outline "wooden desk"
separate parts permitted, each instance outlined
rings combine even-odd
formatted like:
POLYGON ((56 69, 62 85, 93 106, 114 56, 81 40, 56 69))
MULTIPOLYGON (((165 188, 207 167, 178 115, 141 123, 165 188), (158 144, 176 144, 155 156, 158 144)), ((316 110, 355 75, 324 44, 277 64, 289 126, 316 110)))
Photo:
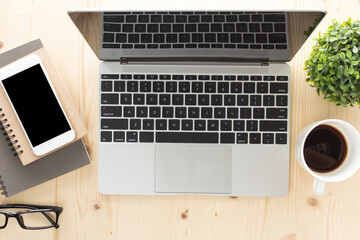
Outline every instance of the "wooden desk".
POLYGON ((306 43, 290 64, 292 69, 292 88, 290 188, 288 196, 278 198, 268 198, 193 196, 105 196, 98 193, 97 183, 98 73, 98 60, 68 17, 66 11, 72 8, 88 8, 111 7, 141 9, 197 9, 236 8, 240 9, 259 8, 326 8, 329 13, 318 30, 325 30, 334 17, 342 21, 350 17, 356 19, 360 14, 360 1, 313 0, 245 1, 199 1, 195 4, 193 0, 173 1, 154 1, 68 0, 58 1, 0 0, 0 39, 3 43, 2 52, 38 37, 41 38, 57 70, 61 75, 89 130, 89 135, 85 140, 93 160, 91 165, 26 191, 8 199, 0 197, 0 203, 24 203, 58 205, 65 207, 60 219, 60 228, 56 230, 30 231, 22 230, 15 221, 11 220, 6 230, 0 230, 0 239, 34 239, 39 240, 58 239, 62 240, 89 239, 141 239, 167 240, 172 239, 273 239, 283 240, 304 239, 360 239, 360 192, 360 173, 341 183, 328 184, 325 195, 321 197, 315 197, 311 192, 312 178, 298 165, 294 156, 294 141, 299 131, 306 125, 314 121, 329 118, 338 118, 348 121, 360 131, 360 108, 337 108, 316 95, 315 91, 306 84, 303 64, 312 47, 312 40, 306 43))

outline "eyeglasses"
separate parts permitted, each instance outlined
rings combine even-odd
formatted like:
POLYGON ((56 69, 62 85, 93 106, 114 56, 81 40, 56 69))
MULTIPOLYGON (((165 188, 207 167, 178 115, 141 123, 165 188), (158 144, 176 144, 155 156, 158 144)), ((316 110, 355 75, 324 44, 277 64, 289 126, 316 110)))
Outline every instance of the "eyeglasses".
POLYGON ((50 228, 54 227, 57 228, 59 227, 58 222, 59 215, 62 213, 63 209, 62 207, 52 206, 30 205, 14 204, 10 204, 6 205, 0 205, 0 229, 4 229, 7 226, 8 220, 10 217, 16 218, 19 224, 23 229, 34 230, 38 230, 50 228), (19 209, 30 209, 16 212, 11 212, 3 211, 3 209, 19 209))

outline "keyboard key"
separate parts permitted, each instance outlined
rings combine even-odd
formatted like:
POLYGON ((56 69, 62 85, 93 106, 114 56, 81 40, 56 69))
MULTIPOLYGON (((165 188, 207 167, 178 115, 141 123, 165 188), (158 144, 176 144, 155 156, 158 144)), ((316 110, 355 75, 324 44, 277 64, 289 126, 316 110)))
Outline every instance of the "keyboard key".
POLYGON ((263 76, 265 82, 266 81, 274 81, 275 80, 275 76, 263 76))
POLYGON ((211 32, 222 32, 222 24, 211 24, 211 32))
POLYGON ((173 95, 172 96, 172 105, 183 105, 183 100, 184 102, 183 98, 184 98, 182 94, 175 94, 173 95))
POLYGON ((267 45, 263 45, 263 49, 274 49, 274 45, 270 45, 266 44, 267 45))
POLYGON ((171 25, 173 26, 173 32, 184 32, 184 25, 182 24, 175 24, 171 25))
POLYGON ((233 23, 227 23, 223 25, 224 32, 235 32, 235 24, 233 23))
POLYGON ((167 81, 166 84, 166 92, 177 92, 177 82, 173 82, 167 81))
POLYGON ((132 75, 130 74, 122 74, 121 77, 121 79, 132 79, 132 75))
POLYGON ((239 15, 239 17, 238 17, 240 22, 249 22, 250 20, 250 15, 239 15))
POLYGON ((277 96, 276 97, 276 106, 287 106, 288 104, 288 97, 285 95, 279 95, 277 96))
POLYGON ((137 107, 136 110, 136 117, 141 117, 139 118, 147 117, 148 115, 148 107, 137 107))
POLYGON ((112 140, 112 132, 110 131, 101 131, 101 142, 111 142, 112 140))
POLYGON ((249 99, 248 95, 238 95, 237 98, 237 105, 240 106, 248 106, 248 97, 249 99))
POLYGON ((263 19, 262 15, 253 15, 251 16, 252 22, 262 22, 263 20, 263 19))
POLYGON ((214 22, 225 22, 225 16, 221 15, 214 15, 213 18, 214 18, 214 22))
POLYGON ((121 100, 121 104, 131 104, 132 102, 131 94, 121 94, 120 98, 121 100))
POLYGON ((256 43, 267 43, 267 35, 265 34, 256 34, 256 43))
POLYGON ((138 22, 143 23, 148 23, 150 19, 149 15, 139 15, 138 18, 138 22))
POLYGON ((151 22, 154 23, 161 23, 162 19, 161 15, 152 15, 151 18, 151 22))
POLYGON ((279 133, 277 133, 276 136, 276 144, 287 144, 287 134, 279 133))
POLYGON ((195 120, 195 127, 194 127, 196 131, 205 131, 206 129, 206 121, 204 120, 195 120))
POLYGON ((167 120, 161 119, 157 119, 156 122, 156 130, 167 130, 167 120))
POLYGON ((233 81, 237 79, 236 78, 234 75, 226 75, 224 79, 227 80, 233 81))
POLYGON ((237 80, 241 81, 245 81, 249 80, 249 76, 242 75, 238 75, 240 76, 237 76, 237 80))
POLYGON ((260 24, 256 23, 250 23, 249 26, 249 32, 260 32, 260 24))
POLYGON ((158 101, 157 100, 157 94, 147 94, 146 97, 146 104, 149 105, 157 105, 158 101))
POLYGON ((249 82, 245 82, 244 85, 244 93, 255 93, 255 83, 249 82))
POLYGON ((179 92, 189 93, 190 91, 190 83, 188 82, 179 82, 179 92))
POLYGON ((235 120, 234 123, 234 129, 232 130, 237 131, 244 131, 245 129, 245 121, 243 120, 235 120))
POLYGON ((232 121, 230 120, 221 120, 221 131, 231 131, 232 129, 232 121))
POLYGON ((231 144, 235 143, 235 134, 233 133, 221 133, 220 138, 220 142, 223 143, 227 144, 231 144))
POLYGON ((212 96, 211 94, 211 105, 216 106, 221 106, 222 104, 222 95, 217 95, 213 94, 212 96))
POLYGON ((201 118, 212 118, 212 113, 213 109, 211 108, 203 107, 205 108, 201 108, 201 118))
POLYGON ((174 115, 174 108, 172 107, 163 107, 162 110, 162 117, 165 118, 172 118, 174 115))
POLYGON ((259 133, 250 133, 250 144, 260 144, 261 142, 261 134, 259 133))
POLYGON ((110 92, 112 91, 112 87, 113 83, 112 81, 102 81, 101 84, 101 91, 104 92, 110 92))
POLYGON ((224 44, 224 48, 236 48, 236 45, 234 44, 224 44))
POLYGON ((139 119, 130 119, 130 129, 133 130, 140 130, 141 128, 141 120, 139 119))
POLYGON ((145 79, 145 75, 141 74, 134 74, 133 77, 135 79, 145 79))
POLYGON ((217 143, 219 142, 219 138, 218 133, 208 133, 188 132, 157 132, 156 135, 156 142, 162 143, 217 143))
POLYGON ((104 31, 109 32, 120 32, 121 30, 121 26, 120 24, 116 24, 104 23, 104 31))
POLYGON ((265 14, 264 17, 264 21, 267 22, 285 22, 285 15, 283 14, 265 14))
POLYGON ((214 118, 225 118, 225 108, 214 108, 214 118))
POLYGON ((273 121, 264 120, 260 121, 260 131, 287 131, 287 121, 273 121))
POLYGON ((242 32, 248 32, 248 25, 245 23, 237 23, 236 26, 236 31, 241 33, 242 32))
POLYGON ((264 119, 265 117, 265 112, 264 108, 253 108, 253 118, 256 119, 264 119))
POLYGON ((117 74, 102 74, 101 77, 103 79, 119 79, 119 75, 117 74))
POLYGON ((115 130, 114 135, 113 141, 116 142, 125 142, 125 132, 123 131, 116 131, 115 130))
POLYGON ((179 34, 179 42, 183 43, 187 43, 190 42, 190 34, 179 34))
POLYGON ((164 43, 165 41, 165 34, 155 34, 154 33, 153 38, 154 43, 164 43))
POLYGON ((237 133, 237 138, 236 143, 241 144, 247 144, 248 142, 248 133, 237 133))
POLYGON ((264 82, 266 83, 262 82, 258 82, 260 83, 257 83, 257 93, 268 93, 268 83, 264 82))
POLYGON ((164 82, 162 81, 154 81, 153 84, 153 92, 164 92, 164 82))
POLYGON ((208 120, 208 131, 218 131, 219 129, 219 120, 208 120))
POLYGON ((257 44, 253 44, 249 46, 251 47, 249 48, 254 49, 261 49, 261 45, 257 44))
POLYGON ((240 108, 240 118, 245 119, 250 119, 251 117, 251 108, 240 108))
POLYGON ((257 131, 258 129, 258 121, 254 120, 248 120, 246 123, 246 130, 249 131, 257 131))
POLYGON ((189 131, 193 130, 193 120, 182 120, 181 122, 182 128, 180 129, 184 130, 189 131))
POLYGON ((184 107, 176 107, 175 110, 175 117, 178 118, 186 118, 186 108, 184 107))
POLYGON ((181 15, 177 15, 176 18, 176 22, 179 23, 186 23, 187 21, 187 16, 181 15))
POLYGON ((127 15, 125 19, 126 22, 129 23, 136 23, 137 21, 137 16, 135 15, 127 15))
POLYGON ((288 84, 286 83, 271 83, 270 86, 270 93, 288 93, 288 84))
POLYGON ((143 122, 143 130, 153 130, 154 128, 154 120, 152 119, 144 119, 143 122))
POLYGON ((262 32, 273 32, 273 24, 271 23, 262 23, 261 26, 262 32))
POLYGON ((149 81, 141 81, 140 84, 140 92, 151 92, 151 82, 149 81))
POLYGON ((201 22, 212 22, 212 16, 210 15, 202 15, 201 18, 201 22))
POLYGON ((279 34, 269 34, 269 43, 286 43, 286 34, 282 34, 278 33, 279 34))
POLYGON ((115 38, 115 35, 112 33, 104 33, 103 36, 103 42, 114 42, 115 38))
POLYGON ((219 33, 221 34, 217 34, 217 41, 220 43, 225 43, 229 42, 229 34, 225 33, 219 33))
POLYGON ((166 34, 166 42, 169 43, 176 43, 177 41, 177 34, 166 34))
POLYGON ((229 83, 227 82, 218 82, 218 92, 221 93, 228 93, 229 91, 229 83))
POLYGON ((104 16, 104 22, 112 22, 123 23, 124 21, 124 16, 104 16))
POLYGON ((157 24, 148 24, 147 27, 148 27, 147 30, 148 32, 153 33, 159 32, 159 25, 157 24))
POLYGON ((121 117, 122 115, 122 110, 121 106, 101 106, 101 116, 104 117, 121 117))
POLYGON ((192 42, 199 42, 199 43, 203 42, 203 34, 197 33, 193 33, 192 36, 192 42))
POLYGON ((255 42, 254 35, 255 34, 243 34, 243 42, 246 43, 253 43, 255 42))
POLYGON ((195 94, 187 94, 189 95, 185 95, 185 105, 196 105, 196 100, 197 98, 195 94))
POLYGON ((159 46, 156 44, 148 44, 147 47, 149 49, 157 49, 159 46))
POLYGON ((138 90, 138 82, 136 81, 128 81, 127 84, 127 91, 130 92, 137 92, 138 90))
POLYGON ((272 133, 263 133, 263 139, 262 137, 263 141, 263 144, 274 144, 274 134, 272 133))
MULTIPOLYGON (((203 82, 192 82, 192 92, 195 93, 202 93, 203 91, 203 82)), ((195 77, 196 79, 196 76, 195 77)))
POLYGON ((171 79, 171 75, 160 75, 160 79, 163 80, 170 80, 171 79))
POLYGON ((230 34, 230 42, 235 43, 241 43, 242 41, 242 39, 241 34, 230 34))
POLYGON ((136 132, 127 132, 127 142, 137 142, 138 140, 138 133, 136 132))
POLYGON ((135 117, 135 107, 131 106, 128 106, 124 107, 124 117, 135 117))
POLYGON ((152 41, 152 35, 150 34, 141 34, 141 43, 151 43, 152 41))
POLYGON ((286 27, 284 23, 275 23, 274 26, 275 32, 286 32, 286 27))
POLYGON ((174 16, 172 15, 164 15, 163 18, 163 22, 166 23, 173 23, 174 21, 174 16))
POLYGON ((272 95, 264 95, 263 98, 263 105, 266 106, 274 106, 274 96, 272 95))
POLYGON ((145 104, 145 95, 143 94, 134 94, 133 99, 133 103, 136 105, 141 105, 145 104))
POLYGON ((253 106, 261 106, 261 95, 251 95, 250 98, 250 105, 253 106))
POLYGON ((200 80, 209 80, 210 78, 210 76, 208 75, 199 75, 198 78, 200 80))
POLYGON ((224 105, 227 106, 235 106, 235 97, 237 96, 233 95, 224 95, 224 105))
POLYGON ((135 32, 146 32, 146 24, 135 24, 135 32))
POLYGON ((103 46, 102 44, 103 48, 120 48, 120 44, 103 44, 103 46))
POLYGON ((171 95, 169 94, 160 94, 159 97, 159 101, 160 105, 170 105, 170 101, 171 95))
POLYGON ((117 94, 101 94, 101 103, 104 104, 119 104, 119 95, 117 94))
POLYGON ((288 76, 277 76, 276 79, 278 81, 288 81, 288 76))
POLYGON ((187 32, 191 32, 189 33, 193 32, 197 32, 196 29, 196 24, 186 24, 185 27, 185 31, 187 32))
POLYGON ((198 24, 198 32, 209 32, 210 30, 209 24, 198 24))
POLYGON ((185 47, 188 48, 195 48, 198 46, 195 44, 186 44, 185 47))
POLYGON ((266 118, 269 119, 286 119, 287 117, 287 108, 267 108, 266 113, 266 118))
POLYGON ((150 117, 158 118, 160 117, 160 113, 161 111, 160 107, 150 107, 150 117))
POLYGON ((227 15, 226 17, 226 21, 229 22, 237 22, 237 18, 238 20, 237 15, 227 15))
POLYGON ((101 119, 101 129, 112 129, 127 130, 128 128, 128 120, 126 119, 101 119))
POLYGON ((223 48, 223 45, 221 44, 211 44, 211 48, 223 48))
POLYGON ((216 91, 216 83, 214 82, 206 82, 205 85, 205 92, 208 93, 215 93, 216 91))
POLYGON ((200 22, 200 16, 196 15, 192 16, 188 16, 188 20, 189 22, 193 22, 197 23, 200 22))
POLYGON ((169 130, 180 130, 180 120, 169 120, 169 130))
POLYGON ((150 143, 154 142, 154 133, 152 132, 140 132, 140 142, 150 143))

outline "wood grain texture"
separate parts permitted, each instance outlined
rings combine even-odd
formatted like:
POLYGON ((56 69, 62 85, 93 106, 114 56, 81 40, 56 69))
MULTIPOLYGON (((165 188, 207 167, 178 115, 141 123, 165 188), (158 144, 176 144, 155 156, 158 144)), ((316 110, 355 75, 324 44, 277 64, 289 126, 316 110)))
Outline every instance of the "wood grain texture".
POLYGON ((311 191, 312 179, 296 162, 293 148, 296 136, 303 127, 312 122, 328 118, 336 118, 346 120, 360 130, 360 108, 339 108, 317 96, 316 92, 305 83, 304 61, 310 52, 313 44, 311 40, 307 41, 291 62, 292 74, 291 123, 290 190, 287 196, 279 198, 264 198, 196 196, 102 196, 97 190, 97 159, 98 69, 99 61, 66 14, 67 10, 74 8, 99 8, 146 9, 238 9, 267 8, 326 8, 329 13, 316 31, 325 30, 333 18, 343 21, 350 17, 355 19, 359 16, 360 4, 357 0, 342 1, 338 0, 270 0, 236 1, 196 0, 171 1, 162 0, 152 1, 138 0, 126 1, 104 0, 46 0, 0 0, 0 41, 4 43, 0 51, 4 51, 36 38, 41 38, 57 71, 59 72, 89 131, 85 141, 93 160, 91 165, 48 182, 7 199, 0 197, 0 203, 23 203, 59 205, 64 207, 59 230, 31 231, 22 230, 15 221, 11 220, 6 230, 0 230, 0 239, 35 239, 40 240, 57 239, 64 240, 87 239, 127 239, 131 240, 194 239, 274 239, 282 240, 307 239, 360 239, 360 229, 357 225, 360 221, 360 194, 358 190, 360 186, 360 173, 341 183, 328 184, 325 195, 321 197, 314 196, 311 191))

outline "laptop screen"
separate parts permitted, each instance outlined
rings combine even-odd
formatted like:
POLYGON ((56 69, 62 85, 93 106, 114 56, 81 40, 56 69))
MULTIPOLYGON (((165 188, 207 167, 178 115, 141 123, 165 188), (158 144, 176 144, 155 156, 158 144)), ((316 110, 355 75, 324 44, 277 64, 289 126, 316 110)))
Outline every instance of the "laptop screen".
POLYGON ((126 58, 177 59, 175 58, 190 59, 194 58, 203 59, 261 59, 267 61, 278 61, 283 62, 291 60, 325 15, 325 11, 240 11, 135 11, 131 12, 108 10, 110 11, 85 11, 69 12, 69 15, 83 36, 99 59, 117 61, 126 58))

